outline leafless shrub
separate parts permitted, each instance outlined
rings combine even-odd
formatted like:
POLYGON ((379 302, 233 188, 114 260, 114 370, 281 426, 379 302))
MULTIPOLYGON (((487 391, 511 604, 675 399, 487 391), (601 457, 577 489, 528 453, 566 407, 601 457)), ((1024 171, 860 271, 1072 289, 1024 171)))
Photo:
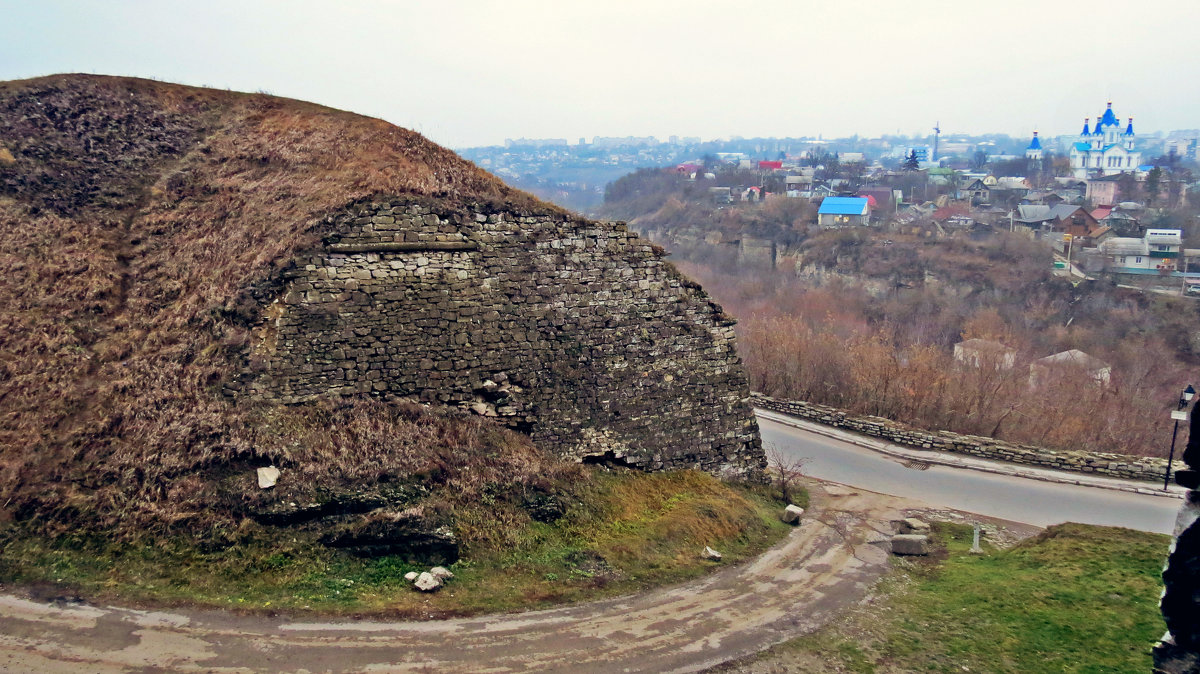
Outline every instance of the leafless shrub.
POLYGON ((785 503, 792 503, 793 491, 797 483, 803 476, 803 469, 809 458, 795 458, 785 455, 777 446, 768 446, 767 451, 768 464, 771 478, 780 495, 781 500, 785 503))

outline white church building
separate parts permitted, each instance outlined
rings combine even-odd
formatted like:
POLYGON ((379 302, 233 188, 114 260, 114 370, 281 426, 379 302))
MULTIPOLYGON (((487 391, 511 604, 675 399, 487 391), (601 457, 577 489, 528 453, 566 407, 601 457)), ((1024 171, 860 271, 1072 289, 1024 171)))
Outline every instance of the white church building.
POLYGON ((1097 121, 1094 128, 1089 128, 1090 118, 1086 119, 1079 141, 1071 145, 1070 162, 1073 175, 1077 178, 1099 177, 1135 171, 1141 162, 1141 153, 1136 149, 1132 118, 1128 118, 1128 123, 1123 132, 1118 119, 1112 110, 1111 100, 1105 112, 1097 121))

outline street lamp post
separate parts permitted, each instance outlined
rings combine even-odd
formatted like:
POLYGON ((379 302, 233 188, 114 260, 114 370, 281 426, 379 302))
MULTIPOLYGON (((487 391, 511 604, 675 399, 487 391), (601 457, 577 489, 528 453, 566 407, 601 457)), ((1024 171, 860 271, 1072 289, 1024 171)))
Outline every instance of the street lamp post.
POLYGON ((1186 405, 1194 398, 1196 392, 1193 386, 1189 384, 1186 389, 1182 392, 1177 404, 1177 409, 1171 412, 1171 417, 1174 421, 1174 425, 1166 474, 1164 478, 1164 490, 1168 490, 1172 471, 1173 457, 1174 453, 1179 421, 1187 419, 1186 405))

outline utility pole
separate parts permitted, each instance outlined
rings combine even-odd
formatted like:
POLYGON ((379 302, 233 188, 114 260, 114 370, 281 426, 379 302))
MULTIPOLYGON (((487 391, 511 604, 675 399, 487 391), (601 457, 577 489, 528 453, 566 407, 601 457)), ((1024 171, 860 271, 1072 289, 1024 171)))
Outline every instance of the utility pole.
POLYGON ((1068 279, 1073 278, 1073 271, 1071 263, 1071 254, 1073 246, 1073 242, 1074 236, 1069 233, 1065 235, 1068 241, 1067 258, 1067 265, 1068 279))
POLYGON ((1181 296, 1187 296, 1187 286, 1188 260, 1185 248, 1181 244, 1180 249, 1180 254, 1183 260, 1183 277, 1181 283, 1181 296))

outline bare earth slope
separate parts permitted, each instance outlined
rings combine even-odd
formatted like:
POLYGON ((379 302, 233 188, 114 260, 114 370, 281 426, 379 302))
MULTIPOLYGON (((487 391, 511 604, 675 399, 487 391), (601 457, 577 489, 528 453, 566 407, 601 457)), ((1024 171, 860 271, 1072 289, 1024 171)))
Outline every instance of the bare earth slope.
POLYGON ((550 209, 421 137, 385 122, 296 101, 123 78, 69 75, 0 84, 0 421, 0 522, 14 518, 64 530, 83 524, 132 531, 212 526, 213 473, 284 461, 302 463, 315 473, 342 482, 428 468, 438 451, 476 450, 493 475, 449 476, 465 485, 495 477, 518 481, 550 469, 527 441, 421 411, 365 401, 280 407, 234 404, 216 393, 246 335, 237 319, 242 290, 272 273, 297 251, 320 240, 324 214, 374 194, 409 194, 543 211, 550 209))

